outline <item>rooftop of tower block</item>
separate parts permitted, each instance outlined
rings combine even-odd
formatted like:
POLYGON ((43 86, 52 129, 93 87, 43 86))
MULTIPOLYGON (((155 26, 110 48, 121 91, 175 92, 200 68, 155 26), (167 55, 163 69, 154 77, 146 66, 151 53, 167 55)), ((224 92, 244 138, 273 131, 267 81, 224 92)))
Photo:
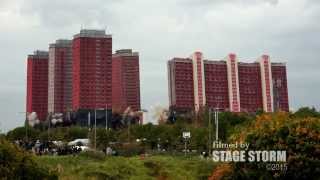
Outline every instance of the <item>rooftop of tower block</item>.
POLYGON ((192 62, 191 58, 185 58, 175 57, 171 59, 168 61, 173 62, 173 61, 176 62, 186 62, 191 63, 192 62))
POLYGON ((49 55, 48 52, 49 51, 37 50, 35 51, 34 52, 34 53, 30 55, 28 55, 28 58, 36 58, 43 59, 48 58, 49 55))
POLYGON ((98 38, 110 38, 113 37, 109 34, 106 34, 105 30, 101 30, 89 29, 81 29, 79 34, 74 35, 74 38, 83 37, 98 38))
POLYGON ((56 42, 49 45, 50 49, 52 47, 70 47, 72 43, 72 41, 71 40, 63 39, 59 39, 57 40, 56 41, 56 42))
POLYGON ((286 63, 284 62, 271 62, 271 65, 274 66, 286 66, 286 63))
POLYGON ((222 60, 203 60, 205 64, 226 64, 226 61, 222 60))
MULTIPOLYGON (((203 59, 203 62, 206 64, 225 64, 226 62, 226 58, 224 59, 219 60, 215 59, 214 60, 210 59, 203 59)), ((190 57, 184 58, 178 57, 174 57, 170 59, 169 62, 180 62, 191 63, 192 61, 190 57)), ((245 66, 255 66, 259 64, 259 61, 245 62, 241 62, 241 60, 239 60, 238 65, 245 66)), ((286 66, 286 63, 284 62, 272 62, 273 59, 271 57, 270 61, 272 66, 286 66)), ((227 56, 227 58, 234 59, 238 56, 234 53, 229 53, 227 56)), ((263 55, 259 57, 262 57, 269 58, 269 55, 263 55)), ((195 54, 196 53, 202 53, 198 51, 197 51, 193 53, 195 54)))
POLYGON ((238 62, 238 65, 241 66, 259 66, 259 63, 257 62, 238 62))
POLYGON ((115 54, 113 54, 113 57, 120 56, 137 56, 140 54, 137 52, 133 52, 132 49, 119 49, 121 50, 116 50, 115 54))

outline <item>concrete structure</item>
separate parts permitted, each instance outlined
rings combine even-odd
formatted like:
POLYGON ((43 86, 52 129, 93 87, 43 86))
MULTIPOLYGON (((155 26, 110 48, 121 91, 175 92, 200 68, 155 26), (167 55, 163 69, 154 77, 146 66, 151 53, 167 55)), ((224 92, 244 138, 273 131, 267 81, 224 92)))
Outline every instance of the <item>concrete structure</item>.
POLYGON ((197 112, 202 106, 203 106, 206 104, 205 91, 205 86, 204 71, 203 56, 201 52, 196 52, 191 55, 191 56, 193 68, 193 74, 194 92, 194 96, 195 108, 197 112))
POLYGON ((207 106, 211 108, 218 108, 225 111, 238 112, 255 112, 262 109, 266 112, 272 112, 278 110, 289 111, 286 66, 284 63, 271 63, 269 56, 265 55, 261 56, 256 62, 248 63, 238 62, 236 54, 230 54, 222 61, 203 60, 202 52, 196 52, 189 58, 174 58, 168 61, 169 102, 171 108, 180 111, 188 111, 193 110, 198 111, 203 106, 207 106))
POLYGON ((238 66, 238 62, 237 58, 235 54, 230 54, 226 57, 227 67, 228 86, 229 98, 229 107, 231 112, 240 112, 240 100, 239 85, 238 66))
POLYGON ((58 40, 49 46, 49 58, 48 91, 48 113, 64 113, 72 110, 72 40, 58 40))
POLYGON ((271 63, 268 55, 263 55, 262 57, 258 59, 258 60, 260 64, 261 77, 262 87, 263 107, 264 111, 268 112, 272 112, 273 110, 273 95, 272 80, 271 63))
POLYGON ((81 30, 79 34, 74 35, 74 38, 72 43, 73 73, 72 100, 72 107, 74 111, 83 110, 90 110, 109 107, 111 108, 112 104, 111 95, 112 97, 112 90, 111 86, 112 82, 112 39, 111 35, 107 35, 104 30, 81 30))
POLYGON ((205 73, 206 95, 206 102, 207 106, 212 107, 219 107, 224 110, 229 109, 229 97, 228 82, 227 67, 227 63, 224 61, 212 61, 206 60, 204 61, 205 67, 205 73))
POLYGON ((134 111, 138 111, 141 109, 140 104, 140 87, 139 64, 139 54, 136 52, 134 52, 130 49, 123 49, 121 50, 117 50, 115 54, 113 54, 112 59, 112 109, 119 112, 123 112, 129 107, 134 111))
POLYGON ((262 84, 260 70, 260 65, 258 62, 250 63, 246 63, 240 62, 238 64, 239 82, 240 102, 241 111, 246 112, 254 112, 258 110, 259 109, 263 109, 262 91, 262 84))
POLYGON ((288 96, 287 77, 286 65, 283 63, 271 63, 272 80, 273 96, 274 110, 282 110, 289 111, 288 96))
POLYGON ((26 112, 29 113, 36 112, 39 120, 44 121, 45 121, 47 116, 48 86, 48 52, 46 51, 35 51, 33 55, 28 55, 27 64, 27 87, 26 108, 26 112))
POLYGON ((168 88, 169 96, 169 103, 171 107, 171 108, 184 112, 191 110, 189 109, 195 106, 194 90, 193 73, 193 67, 192 60, 189 58, 173 58, 172 60, 168 61, 168 83, 169 90, 168 88))

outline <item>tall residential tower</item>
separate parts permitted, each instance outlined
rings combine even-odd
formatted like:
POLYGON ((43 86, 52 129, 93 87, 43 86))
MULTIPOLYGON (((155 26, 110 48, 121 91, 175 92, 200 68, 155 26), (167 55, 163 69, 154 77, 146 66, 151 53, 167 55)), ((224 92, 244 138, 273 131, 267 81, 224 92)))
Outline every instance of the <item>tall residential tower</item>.
POLYGON ((201 52, 196 52, 189 58, 174 58, 168 61, 168 72, 169 92, 170 108, 179 111, 188 111, 193 110, 197 111, 202 107, 207 106, 211 108, 218 108, 224 111, 239 112, 255 112, 262 109, 266 112, 271 112, 279 110, 285 111, 289 111, 288 95, 286 69, 285 63, 271 63, 269 55, 264 55, 258 58, 256 62, 248 63, 238 62, 237 54, 230 54, 223 60, 218 61, 204 60, 201 52))
POLYGON ((121 50, 117 50, 115 54, 113 54, 112 59, 112 109, 118 111, 123 112, 129 107, 134 111, 140 111, 140 87, 139 64, 139 56, 138 52, 134 52, 130 49, 123 49, 121 50))
POLYGON ((44 121, 45 121, 47 116, 48 86, 48 52, 46 51, 35 51, 34 54, 28 56, 27 63, 27 83, 26 112, 29 113, 36 112, 39 120, 44 121))
POLYGON ((70 40, 58 40, 49 46, 49 58, 48 91, 48 113, 64 113, 72 110, 72 47, 71 49, 72 41, 70 40))
POLYGON ((112 107, 112 90, 111 86, 112 82, 112 39, 111 35, 107 35, 104 30, 81 30, 79 34, 74 35, 74 38, 72 43, 73 71, 72 101, 72 107, 74 111, 83 110, 90 110, 108 107, 112 107))

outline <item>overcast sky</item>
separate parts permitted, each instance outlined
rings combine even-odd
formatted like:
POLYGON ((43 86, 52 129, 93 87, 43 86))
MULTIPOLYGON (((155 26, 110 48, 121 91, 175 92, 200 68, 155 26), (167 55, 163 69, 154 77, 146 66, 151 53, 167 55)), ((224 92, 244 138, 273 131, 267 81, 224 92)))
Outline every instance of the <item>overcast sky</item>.
POLYGON ((48 44, 60 38, 70 38, 82 28, 91 28, 106 29, 108 33, 113 35, 113 50, 121 48, 131 48, 140 53, 141 87, 142 107, 148 109, 152 106, 159 105, 167 106, 168 102, 166 61, 175 56, 186 57, 196 50, 202 51, 206 59, 222 59, 230 52, 237 53, 241 61, 252 62, 260 55, 266 53, 270 55, 273 61, 287 61, 290 104, 290 108, 294 110, 301 106, 313 106, 320 108, 320 17, 320 0, 157 0, 49 0, 0 0, 0 112, 1 116, 0 125, 2 132, 23 124, 24 116, 21 112, 25 112, 26 78, 26 57, 36 49, 48 50, 48 44))

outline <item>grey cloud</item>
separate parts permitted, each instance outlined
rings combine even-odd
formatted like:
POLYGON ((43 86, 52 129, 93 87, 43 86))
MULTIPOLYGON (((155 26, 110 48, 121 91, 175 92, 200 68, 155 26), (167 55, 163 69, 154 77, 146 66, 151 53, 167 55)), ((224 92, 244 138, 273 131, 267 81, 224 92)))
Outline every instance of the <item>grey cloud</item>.
POLYGON ((131 48, 140 52, 141 90, 142 107, 147 108, 156 104, 168 105, 167 85, 166 61, 173 56, 187 57, 195 50, 202 50, 206 58, 213 59, 220 59, 230 52, 236 52, 243 61, 253 61, 263 53, 268 53, 274 60, 287 62, 288 71, 290 106, 295 109, 303 105, 313 105, 320 109, 319 97, 320 85, 319 74, 316 68, 320 66, 320 55, 319 48, 320 26, 318 22, 320 15, 319 7, 320 1, 314 0, 198 0, 164 0, 160 1, 140 0, 135 1, 123 0, 119 1, 103 0, 21 0, 14 1, 0 0, 0 20, 2 11, 20 7, 16 19, 27 22, 18 29, 0 28, 1 51, 0 56, 3 64, 0 68, 0 79, 2 83, 0 87, 0 112, 4 117, 0 119, 2 128, 10 129, 23 123, 23 117, 15 112, 23 111, 25 104, 25 56, 34 49, 46 49, 49 43, 58 38, 69 38, 80 30, 81 25, 102 28, 106 26, 109 32, 113 34, 113 44, 114 50, 120 48, 131 48), (29 25, 29 21, 35 21, 36 26, 29 25))
POLYGON ((58 28, 69 27, 73 25, 84 26, 93 26, 98 24, 103 28, 107 27, 105 25, 112 23, 111 21, 115 20, 112 16, 112 9, 113 5, 123 2, 122 0, 113 1, 111 0, 92 0, 88 1, 70 0, 56 0, 52 1, 40 0, 29 0, 24 2, 21 8, 21 14, 30 16, 34 15, 38 17, 43 25, 52 28, 58 28))
POLYGON ((215 5, 228 4, 245 5, 255 5, 263 3, 267 3, 271 5, 277 5, 279 2, 279 0, 181 0, 181 3, 184 4, 192 6, 202 6, 215 5))

